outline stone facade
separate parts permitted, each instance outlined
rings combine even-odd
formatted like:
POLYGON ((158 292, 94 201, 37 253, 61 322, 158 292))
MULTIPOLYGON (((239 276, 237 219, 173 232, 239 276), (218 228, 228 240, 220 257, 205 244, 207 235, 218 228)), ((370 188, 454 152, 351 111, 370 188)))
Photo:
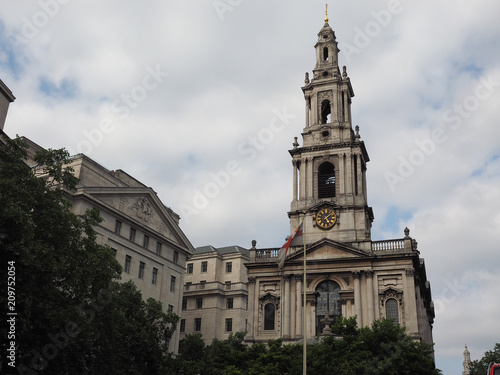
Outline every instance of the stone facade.
POLYGON ((15 97, 10 89, 6 86, 2 80, 0 80, 0 131, 3 131, 6 118, 9 106, 15 99, 15 97))
POLYGON ((227 339, 231 333, 247 330, 248 295, 247 284, 247 269, 243 264, 249 261, 249 250, 236 246, 232 246, 220 248, 209 246, 195 248, 194 254, 187 264, 185 280, 180 339, 191 333, 201 333, 206 344, 210 344, 214 338, 221 339, 227 339))
POLYGON ((304 338, 303 318, 306 322, 305 334, 309 338, 320 334, 325 325, 321 320, 327 316, 332 318, 357 316, 359 326, 369 326, 373 320, 388 317, 406 328, 406 332, 415 338, 432 344, 432 326, 434 315, 430 286, 426 276, 425 262, 420 256, 416 241, 410 237, 408 228, 400 239, 371 241, 371 225, 374 218, 372 208, 367 205, 366 166, 370 159, 357 127, 353 128, 351 105, 354 92, 345 66, 341 71, 338 65, 338 49, 335 34, 326 21, 319 33, 316 45, 316 63, 311 80, 307 72, 302 90, 305 100, 306 119, 300 147, 297 137, 290 152, 293 168, 293 196, 289 213, 291 234, 302 224, 302 238, 305 246, 290 247, 282 269, 277 266, 279 248, 259 249, 254 246, 250 250, 250 260, 246 265, 249 271, 249 304, 247 341, 261 342, 282 337, 286 343, 304 338), (304 280, 304 254, 306 255, 307 276, 304 280), (306 306, 304 317, 303 302, 306 306))
MULTIPOLYGON (((186 262, 195 250, 179 226, 179 216, 162 203, 152 188, 143 184, 122 170, 110 171, 83 154, 72 156, 70 165, 74 170, 74 174, 79 180, 76 191, 72 192, 73 212, 78 215, 83 213, 88 209, 97 208, 104 220, 96 227, 98 244, 109 245, 115 252, 115 257, 123 268, 121 281, 126 282, 132 280, 141 292, 144 299, 153 298, 162 302, 164 310, 181 315, 183 288, 186 262)), ((27 164, 34 166, 33 155, 41 147, 28 139, 23 140, 29 144, 27 164)), ((177 330, 170 343, 169 351, 178 352, 179 330, 177 330)))

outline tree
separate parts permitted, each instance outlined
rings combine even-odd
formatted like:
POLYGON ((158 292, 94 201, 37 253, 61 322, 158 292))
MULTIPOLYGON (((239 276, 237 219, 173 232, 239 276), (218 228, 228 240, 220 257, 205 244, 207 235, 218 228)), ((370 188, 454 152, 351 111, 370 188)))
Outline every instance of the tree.
POLYGON ((486 375, 488 370, 489 364, 493 362, 496 363, 500 363, 500 343, 496 343, 493 349, 489 351, 485 352, 484 356, 479 360, 471 361, 470 368, 470 375, 486 375))
MULTIPOLYGON (((394 324, 392 320, 375 321, 371 327, 358 328, 356 318, 345 318, 337 321, 332 329, 336 336, 320 337, 315 344, 308 346, 308 374, 313 375, 327 374, 350 375, 390 375, 395 374, 438 375, 442 373, 434 367, 431 346, 414 340, 405 333, 403 328, 394 324)), ((197 362, 204 365, 196 368, 197 372, 188 372, 178 371, 177 374, 217 374, 280 375, 286 373, 290 375, 302 375, 302 344, 293 344, 283 345, 282 339, 270 340, 266 343, 255 343, 251 346, 246 346, 243 341, 244 333, 238 333, 225 340, 213 340, 212 344, 201 350, 192 350, 197 342, 199 348, 201 336, 191 337, 184 343, 184 347, 189 342, 190 351, 183 352, 179 359, 182 363, 178 365, 184 369, 186 365, 197 362)))
POLYGON ((96 210, 91 210, 80 216, 71 213, 71 192, 78 182, 67 165, 69 154, 63 150, 45 150, 35 156, 41 174, 37 177, 23 161, 27 158, 26 145, 19 139, 4 139, 4 144, 0 145, 0 248, 2 252, 2 267, 9 265, 11 274, 8 285, 2 282, 1 301, 2 316, 13 313, 15 333, 2 350, 6 352, 14 341, 14 360, 6 362, 3 354, 0 364, 2 369, 15 364, 20 374, 95 374, 103 373, 158 374, 163 372, 167 342, 175 328, 178 319, 174 314, 164 314, 160 303, 153 300, 144 301, 133 284, 118 284, 122 268, 116 261, 110 248, 96 243, 95 226, 102 220, 96 210), (110 363, 117 367, 111 370, 110 363))
POLYGON ((330 336, 325 338, 321 344, 316 345, 311 348, 311 373, 334 373, 342 375, 358 374, 363 375, 396 375, 407 374, 436 375, 441 372, 434 367, 432 347, 422 342, 415 341, 405 333, 404 328, 386 319, 374 321, 371 327, 356 328, 356 318, 340 319, 332 328, 333 332, 339 337, 330 336))

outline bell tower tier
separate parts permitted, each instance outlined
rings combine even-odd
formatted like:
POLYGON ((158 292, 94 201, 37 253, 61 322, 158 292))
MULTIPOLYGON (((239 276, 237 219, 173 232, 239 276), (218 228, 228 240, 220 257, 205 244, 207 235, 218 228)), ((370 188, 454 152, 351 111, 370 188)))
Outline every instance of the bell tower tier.
POLYGON ((326 18, 324 25, 318 34, 318 40, 314 47, 316 51, 316 63, 311 80, 306 72, 303 89, 306 114, 302 136, 303 144, 300 148, 296 137, 291 152, 293 168, 293 198, 289 214, 292 234, 300 223, 304 221, 304 239, 307 244, 326 238, 345 243, 349 243, 358 248, 367 250, 371 250, 371 224, 373 220, 373 211, 367 204, 366 173, 366 165, 369 159, 364 143, 360 138, 358 125, 353 131, 351 112, 351 100, 354 94, 345 65, 341 73, 338 64, 338 46, 335 35, 326 18))

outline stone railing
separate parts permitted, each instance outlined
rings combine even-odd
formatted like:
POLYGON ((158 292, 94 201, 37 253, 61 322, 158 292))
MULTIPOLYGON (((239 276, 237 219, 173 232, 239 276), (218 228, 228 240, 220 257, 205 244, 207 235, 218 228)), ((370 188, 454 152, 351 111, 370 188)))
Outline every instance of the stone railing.
POLYGON ((255 249, 255 261, 259 262, 276 261, 278 257, 280 249, 278 248, 270 248, 266 249, 255 249))
POLYGON ((405 238, 401 239, 392 239, 388 240, 372 241, 372 252, 405 252, 413 250, 412 241, 410 238, 405 238))

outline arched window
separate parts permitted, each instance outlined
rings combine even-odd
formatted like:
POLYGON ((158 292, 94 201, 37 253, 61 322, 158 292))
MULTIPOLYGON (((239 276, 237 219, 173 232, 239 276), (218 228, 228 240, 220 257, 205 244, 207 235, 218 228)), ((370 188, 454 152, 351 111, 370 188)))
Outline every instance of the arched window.
POLYGON ((329 56, 328 51, 328 47, 324 47, 323 52, 323 59, 324 61, 328 61, 329 56))
POLYGON ((320 164, 318 171, 318 198, 324 198, 335 197, 336 186, 335 171, 334 165, 328 162, 320 164))
POLYGON ((275 328, 275 307, 273 303, 267 303, 264 307, 264 330, 274 330, 275 328))
POLYGON ((316 289, 317 296, 316 303, 316 334, 320 334, 322 332, 325 325, 321 321, 327 313, 334 321, 342 315, 341 309, 340 290, 341 289, 339 284, 331 280, 327 280, 318 285, 316 289))
POLYGON ((331 121, 331 110, 330 101, 326 99, 327 100, 323 100, 321 104, 321 123, 323 124, 330 123, 331 121))
POLYGON ((386 318, 388 319, 392 319, 395 325, 399 324, 399 317, 398 302, 395 298, 391 298, 387 300, 385 304, 386 308, 386 318))

